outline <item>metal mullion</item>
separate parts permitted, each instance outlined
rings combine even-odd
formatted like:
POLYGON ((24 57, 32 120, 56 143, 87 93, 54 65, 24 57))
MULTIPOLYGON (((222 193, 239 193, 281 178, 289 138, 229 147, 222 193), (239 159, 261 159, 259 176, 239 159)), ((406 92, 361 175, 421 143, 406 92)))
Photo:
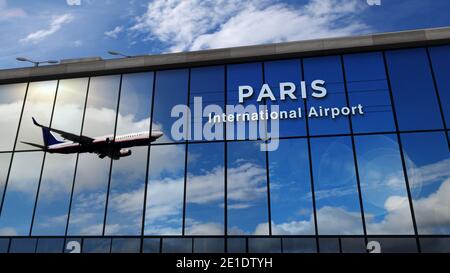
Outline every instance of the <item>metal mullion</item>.
MULTIPOLYGON (((355 141, 352 118, 349 115, 349 125, 351 137, 352 148, 354 163, 355 172, 357 183, 358 195, 362 222, 363 228, 363 232, 364 236, 367 236, 366 222, 365 217, 364 207, 362 194, 360 178, 358 162, 357 158, 355 141)), ((340 55, 340 59, 342 71, 345 93, 347 107, 350 107, 350 100, 348 91, 347 78, 345 70, 344 60, 343 55, 340 55)), ((367 241, 365 238, 365 242, 367 245, 367 241)))
MULTIPOLYGON (((67 237, 68 230, 70 217, 71 213, 73 199, 73 195, 75 187, 75 184, 78 166, 79 158, 80 153, 78 152, 76 156, 73 179, 72 184, 70 198, 69 202, 68 213, 66 222, 65 235, 67 237)), ((83 112, 82 116, 80 132, 80 137, 83 133, 84 125, 87 105, 89 93, 91 78, 90 76, 88 79, 84 104, 83 112)))
POLYGON ((412 198, 408 177, 405 159, 404 156, 402 143, 400 135, 399 126, 396 110, 391 83, 389 72, 389 68, 387 62, 386 52, 382 50, 383 57, 383 61, 385 68, 390 98, 391 103, 394 116, 394 121, 396 129, 396 132, 400 155, 402 164, 402 168, 405 180, 406 187, 410 209, 413 225, 414 233, 419 254, 421 251, 420 242, 418 234, 418 230, 415 216, 412 198))
MULTIPOLYGON (((182 224, 182 234, 184 237, 185 233, 185 225, 186 211, 187 179, 187 174, 188 146, 188 139, 190 139, 189 135, 185 135, 185 150, 184 179, 183 200, 182 224)), ((189 106, 190 99, 191 79, 191 68, 188 69, 187 98, 187 106, 189 106)), ((190 129, 191 120, 189 119, 186 124, 187 124, 187 133, 191 135, 191 127, 190 129)))
MULTIPOLYGON (((267 201, 268 217, 268 221, 269 235, 272 235, 272 227, 271 212, 271 208, 270 187, 270 182, 269 163, 268 142, 268 126, 269 124, 266 119, 265 130, 265 138, 264 143, 266 148, 265 155, 266 180, 267 201)), ((262 62, 262 79, 264 85, 266 83, 265 70, 265 62, 262 62)), ((264 105, 266 109, 264 110, 267 110, 267 101, 268 100, 264 99, 264 105)))
MULTIPOLYGON (((307 135, 306 135, 308 151, 309 164, 310 184, 313 210, 314 226, 316 246, 316 250, 319 254, 320 250, 318 232, 317 211, 316 204, 315 191, 313 171, 312 162, 313 162, 312 158, 311 139, 309 124, 309 120, 307 108, 307 101, 305 98, 304 102, 305 116, 305 123, 306 131, 307 135)), ((305 81, 305 75, 303 59, 300 59, 301 76, 301 80, 305 81)))
MULTIPOLYGON (((151 146, 150 144, 148 145, 147 156, 146 168, 145 179, 144 191, 143 210, 141 226, 141 243, 140 250, 141 254, 143 252, 144 236, 145 227, 146 207, 147 196, 148 182, 149 164, 150 158, 151 146)), ((156 72, 153 72, 152 93, 151 104, 150 115, 149 134, 149 138, 151 137, 152 127, 153 112, 154 104, 155 91, 156 77, 156 72)))
POLYGON ((9 178, 10 173, 14 156, 15 151, 20 130, 23 114, 27 99, 28 95, 29 85, 30 87, 30 82, 28 82, 26 86, 26 88, 23 100, 22 107, 17 128, 14 142, 13 147, 11 153, 10 163, 9 165, 7 174, 1 200, 0 201, 0 216, 1 216, 3 208, 4 201, 6 194, 9 178))
POLYGON ((425 47, 429 66, 432 78, 438 104, 440 111, 441 117, 447 138, 447 142, 449 150, 450 152, 450 141, 448 129, 447 124, 446 122, 443 108, 442 103, 439 92, 439 88, 437 82, 435 71, 433 65, 432 59, 429 51, 429 47, 425 47))
MULTIPOLYGON (((108 179, 108 183, 107 187, 105 204, 104 215, 102 234, 102 236, 106 236, 105 235, 106 224, 108 207, 111 182, 112 171, 113 165, 113 158, 111 157, 110 161, 110 165, 108 179)), ((116 112, 114 130, 112 142, 112 146, 114 147, 118 121, 119 111, 121 96, 122 85, 123 79, 123 74, 120 75, 119 86, 118 95, 116 108, 116 112)))
MULTIPOLYGON (((33 209, 32 218, 30 227, 29 232, 29 236, 31 236, 34 224, 34 220, 38 202, 40 191, 42 179, 43 172, 45 164, 45 161, 47 153, 48 152, 44 151, 39 178, 38 183, 38 187, 36 191, 35 202, 33 209)), ((49 127, 53 126, 52 125, 53 118, 56 101, 58 94, 58 92, 60 81, 59 79, 57 82, 53 103, 50 118, 49 127)))

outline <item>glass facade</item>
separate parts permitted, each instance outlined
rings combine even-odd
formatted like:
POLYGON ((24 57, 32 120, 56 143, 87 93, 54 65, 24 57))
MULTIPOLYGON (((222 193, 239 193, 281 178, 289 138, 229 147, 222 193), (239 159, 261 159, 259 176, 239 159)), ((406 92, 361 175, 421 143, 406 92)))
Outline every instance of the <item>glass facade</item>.
MULTIPOLYGON (((386 252, 449 252, 450 228, 450 142, 448 125, 450 121, 450 46, 437 46, 361 53, 253 62, 123 74, 0 85, 0 252, 158 253, 163 252, 196 253, 232 252, 237 253, 300 253, 329 252, 356 253, 377 251, 386 252), (49 153, 25 142, 44 145, 41 129, 33 124, 32 117, 43 125, 83 137, 107 136, 109 143, 121 142, 120 135, 156 130, 164 134, 149 144, 129 148, 132 154, 118 160, 93 153, 49 153), (255 91, 241 105, 302 112, 301 119, 280 119, 276 149, 265 150, 271 143, 263 137, 276 128, 271 122, 227 122, 211 125, 203 111, 213 104, 212 112, 228 114, 231 110, 224 105, 238 105, 240 88, 244 85, 255 91), (344 108, 359 104, 364 105, 364 114, 332 117, 310 117, 306 110, 312 108, 344 108), (319 99, 311 94, 317 91, 311 83, 319 79, 325 82, 326 96, 319 99), (274 93, 260 98, 258 94, 268 88, 274 93), (190 110, 174 111, 177 105, 190 106, 190 110), (183 139, 173 134, 176 123, 183 126, 176 127, 183 139), (208 130, 214 131, 215 139, 204 132, 208 130), (290 94, 281 83, 289 83, 290 94)), ((236 112, 243 114, 252 109, 246 108, 236 112)), ((55 134, 59 142, 65 138, 55 134)))

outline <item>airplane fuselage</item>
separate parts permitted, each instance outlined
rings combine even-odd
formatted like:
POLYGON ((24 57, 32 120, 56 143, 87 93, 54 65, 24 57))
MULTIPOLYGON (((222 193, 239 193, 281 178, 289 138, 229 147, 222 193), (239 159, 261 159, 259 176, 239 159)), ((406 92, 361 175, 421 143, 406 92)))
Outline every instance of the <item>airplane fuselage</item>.
POLYGON ((125 148, 137 146, 144 146, 155 140, 162 135, 162 133, 153 131, 151 136, 147 130, 143 132, 139 132, 121 135, 117 135, 114 139, 114 135, 107 135, 98 137, 94 137, 92 142, 88 143, 82 144, 75 142, 70 141, 56 144, 46 147, 46 151, 50 153, 60 153, 64 154, 93 152, 95 150, 104 150, 105 153, 112 152, 114 150, 118 150, 117 157, 122 157, 126 156, 131 155, 131 151, 125 148))

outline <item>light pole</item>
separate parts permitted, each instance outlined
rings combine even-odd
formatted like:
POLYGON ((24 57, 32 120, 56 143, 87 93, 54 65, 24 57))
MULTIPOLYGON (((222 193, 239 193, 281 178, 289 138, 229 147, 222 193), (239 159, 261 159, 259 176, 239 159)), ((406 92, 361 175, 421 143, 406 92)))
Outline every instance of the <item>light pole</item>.
POLYGON ((108 54, 116 56, 121 56, 126 58, 130 58, 134 56, 127 55, 116 51, 108 51, 108 54))
POLYGON ((41 64, 46 64, 44 63, 52 64, 56 64, 59 62, 55 60, 39 61, 34 61, 24 57, 17 57, 16 59, 17 61, 28 62, 33 63, 35 67, 37 67, 41 64))

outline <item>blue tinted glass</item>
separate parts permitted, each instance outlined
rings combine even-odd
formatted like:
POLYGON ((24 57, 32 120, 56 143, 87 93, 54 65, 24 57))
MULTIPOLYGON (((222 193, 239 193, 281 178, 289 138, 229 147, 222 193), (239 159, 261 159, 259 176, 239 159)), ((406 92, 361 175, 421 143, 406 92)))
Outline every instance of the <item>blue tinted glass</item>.
POLYGON ((185 180, 184 176, 185 172, 185 145, 180 144, 178 145, 157 145, 151 146, 150 151, 147 195, 146 204, 145 227, 144 234, 161 235, 182 235, 183 205, 184 186, 185 180))
POLYGON ((450 123, 450 80, 448 75, 450 74, 450 46, 443 46, 441 47, 431 47, 429 50, 432 63, 440 98, 441 103, 447 126, 448 127, 450 123))
POLYGON ((111 239, 109 238, 87 238, 83 240, 83 248, 82 252, 85 253, 110 253, 111 247, 111 239))
POLYGON ((316 240, 315 238, 291 238, 287 237, 289 238, 282 238, 283 248, 283 253, 317 253, 316 240))
POLYGON ((225 242, 224 238, 194 238, 194 253, 224 253, 224 242, 225 242))
POLYGON ((36 253, 62 253, 63 251, 64 242, 64 238, 40 238, 39 237, 37 246, 36 253))
POLYGON ((413 228, 406 186, 398 144, 395 135, 373 135, 371 136, 356 136, 355 141, 359 172, 366 224, 367 234, 413 234, 413 228))
POLYGON ((143 239, 142 252, 145 253, 159 253, 160 251, 160 245, 161 239, 159 238, 145 238, 143 239))
POLYGON ((248 241, 248 252, 251 253, 281 253, 281 238, 249 238, 248 241))
POLYGON ((269 171, 270 177, 272 234, 277 235, 306 235, 315 234, 311 188, 311 183, 309 171, 309 163, 307 141, 304 139, 285 139, 280 141, 278 149, 274 151, 269 152, 269 171))
POLYGON ((57 80, 52 81, 32 82, 29 85, 26 96, 26 100, 24 106, 15 148, 15 150, 37 150, 39 149, 23 142, 28 142, 43 145, 42 130, 33 124, 32 117, 33 117, 41 124, 49 127, 50 124, 57 86, 57 80))
POLYGON ((190 235, 224 235, 224 181, 225 177, 224 170, 224 143, 209 143, 207 144, 192 144, 188 146, 188 153, 186 195, 186 205, 185 234, 190 235))
POLYGON ((18 84, 0 85, 0 117, 2 117, 0 120, 0 128, 2 128, 2 133, 0 137, 0 151, 12 151, 14 144, 21 112, 26 89, 28 84, 25 83, 18 84))
POLYGON ((394 101, 400 130, 441 129, 443 125, 440 114, 427 56, 425 49, 421 48, 414 49, 398 50, 386 52, 387 61, 394 101))
MULTIPOLYGON (((261 88, 263 78, 262 67, 262 63, 247 63, 243 64, 229 65, 227 69, 227 105, 245 107, 245 110, 237 111, 235 113, 253 113, 259 110, 259 105, 263 105, 263 102, 257 103, 258 94, 261 88), (239 86, 249 86, 253 88, 254 92, 252 96, 244 99, 243 103, 239 104, 239 86)), ((258 121, 241 121, 237 122, 226 122, 226 129, 227 139, 231 140, 236 139, 249 139, 251 135, 252 139, 259 137, 258 128, 258 121), (241 134, 246 134, 243 136, 239 135, 241 134)), ((231 114, 234 112, 227 110, 227 114, 231 114)), ((264 124, 262 128, 266 128, 264 124)))
POLYGON ((153 73, 136 73, 123 75, 116 134, 116 143, 125 149, 130 151, 131 155, 113 161, 110 185, 107 216, 105 230, 105 234, 124 235, 141 235, 142 217, 144 205, 144 200, 146 173, 148 150, 148 141, 132 144, 127 143, 130 134, 149 131, 150 125, 150 118, 153 82, 153 73))
MULTIPOLYGON (((108 188, 111 163, 111 155, 105 152, 100 154, 90 153, 80 153, 77 166, 72 199, 72 205, 70 211, 68 231, 68 235, 102 235, 103 232, 107 190, 108 188)), ((103 136, 106 141, 113 138, 116 122, 117 107, 119 94, 120 80, 120 75, 110 75, 112 76, 93 77, 91 78, 89 87, 83 126, 82 135, 90 137, 99 137, 103 136)))
POLYGON ((227 241, 227 253, 245 253, 247 252, 246 249, 247 248, 246 243, 246 239, 244 238, 228 238, 227 241))
MULTIPOLYGON (((156 79, 154 95, 154 101, 152 125, 152 130, 160 130, 165 134, 154 142, 163 143, 185 141, 184 139, 175 141, 171 134, 171 131, 173 123, 183 117, 180 116, 176 117, 171 117, 171 112, 174 106, 179 105, 187 106, 188 92, 188 82, 189 74, 187 69, 182 69, 178 70, 170 70, 160 71, 156 73, 156 79)), ((186 134, 182 135, 185 139, 186 134)), ((185 131, 187 133, 187 127, 185 131)))
POLYGON ((0 253, 7 253, 8 251, 10 239, 8 238, 0 238, 0 253))
POLYGON ((0 230, 3 235, 29 235, 38 185, 42 164, 44 154, 41 152, 23 152, 23 153, 14 153, 8 184, 5 195, 5 198, 0 219, 0 230))
POLYGON ((140 251, 141 239, 139 238, 113 238, 112 240, 111 253, 139 253, 140 251))
POLYGON ((25 238, 12 238, 10 244, 10 245, 9 253, 35 253, 36 249, 36 247, 37 239, 25 238))
POLYGON ((209 105, 215 105, 220 106, 222 112, 212 114, 222 114, 225 110, 225 93, 224 89, 225 81, 225 66, 214 66, 212 67, 193 68, 191 71, 190 90, 190 97, 189 101, 192 121, 191 124, 191 139, 195 140, 214 140, 206 137, 202 132, 204 126, 206 125, 205 130, 211 126, 212 127, 210 131, 217 132, 217 137, 213 139, 215 140, 223 140, 224 123, 209 123, 209 116, 204 117, 202 112, 206 110, 209 105), (193 99, 197 100, 201 98, 202 103, 196 102, 193 99))
POLYGON ((333 138, 317 138, 311 139, 311 143, 312 157, 311 162, 313 169, 317 215, 317 223, 319 235, 354 234, 363 234, 362 224, 354 162, 351 141, 350 137, 335 137, 333 138))
POLYGON ((413 205, 419 234, 450 234, 450 204, 448 200, 450 188, 450 155, 448 145, 445 134, 440 132, 428 133, 402 134, 401 137, 407 168, 408 177, 413 199, 413 205))
POLYGON ((0 153, 0 213, 1 211, 1 206, 3 195, 4 188, 6 183, 7 176, 11 160, 11 157, 12 153, 0 153))
POLYGON ((376 132, 395 131, 395 127, 388 86, 382 53, 377 52, 373 53, 368 53, 345 55, 344 60, 345 70, 349 100, 351 106, 361 104, 364 108, 364 115, 356 115, 351 117, 352 119, 353 130, 355 133, 376 132))
POLYGON ((228 162, 227 167, 227 180, 228 234, 254 234, 267 235, 269 231, 268 226, 267 186, 265 152, 260 151, 260 142, 233 142, 227 144, 227 156, 228 162))
POLYGON ((162 244, 162 252, 165 253, 192 253, 192 238, 164 238, 162 244))
MULTIPOLYGON (((52 154, 48 153, 45 159, 37 205, 34 219, 32 235, 64 235, 67 223, 67 219, 76 161, 76 153, 68 154, 52 154)), ((58 87, 52 121, 52 128, 79 135, 81 131, 81 127, 88 83, 88 78, 81 78, 79 79, 70 79, 60 80, 58 87)), ((60 137, 56 133, 54 137, 60 137)))
MULTIPOLYGON (((324 108, 331 107, 342 107, 347 106, 346 99, 342 68, 339 56, 325 56, 327 57, 305 58, 304 61, 304 73, 306 82, 308 89, 307 108, 314 107, 319 111, 320 105, 324 108), (311 96, 311 83, 315 80, 324 80, 327 91, 327 95, 323 98, 315 98, 311 96)), ((333 120, 330 116, 326 117, 309 118, 310 135, 338 134, 343 133, 349 133, 349 121, 348 117, 340 115, 333 120)))
POLYGON ((282 111, 298 111, 298 107, 302 109, 302 118, 292 119, 283 119, 279 120, 280 123, 279 128, 280 130, 279 135, 280 137, 291 136, 302 136, 306 135, 306 124, 304 116, 304 101, 301 96, 301 88, 300 84, 301 80, 301 63, 299 59, 292 60, 274 61, 264 63, 265 81, 269 85, 271 90, 274 94, 276 101, 266 100, 270 111, 270 105, 278 105, 281 112, 282 111), (294 93, 296 100, 292 99, 287 95, 284 101, 280 99, 280 84, 285 82, 290 82, 295 84, 296 90, 294 93))

